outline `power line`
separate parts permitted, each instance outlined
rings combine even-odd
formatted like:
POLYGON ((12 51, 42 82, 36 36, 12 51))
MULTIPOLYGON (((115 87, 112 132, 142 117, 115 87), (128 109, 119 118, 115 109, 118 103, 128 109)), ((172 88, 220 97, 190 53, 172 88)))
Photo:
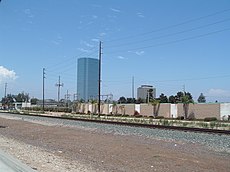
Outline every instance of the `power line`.
MULTIPOLYGON (((152 45, 140 47, 129 49, 128 51, 143 49, 151 48, 161 46, 173 44, 180 42, 183 42, 189 40, 200 38, 209 36, 215 34, 223 32, 228 31, 230 30, 230 28, 226 28, 224 29, 215 31, 204 34, 202 34, 195 36, 185 38, 172 41, 170 41, 162 43, 152 45)), ((127 49, 118 51, 110 52, 110 54, 114 54, 122 52, 127 52, 127 49)))
MULTIPOLYGON (((51 65, 46 67, 46 68, 52 70, 50 69, 55 70, 57 68, 58 68, 64 64, 65 64, 71 61, 76 59, 78 57, 85 55, 87 55, 87 53, 93 54, 90 52, 82 52, 77 55, 73 57, 63 60, 58 63, 55 64, 51 66, 51 65)), ((92 47, 94 48, 91 48, 87 51, 92 51, 96 49, 96 47, 92 47)), ((94 52, 95 54, 95 51, 94 52)))
POLYGON ((153 40, 160 39, 173 36, 186 33, 187 32, 189 32, 205 28, 211 26, 222 23, 230 21, 230 18, 229 18, 222 20, 211 23, 196 27, 190 29, 184 30, 177 32, 167 34, 155 37, 142 40, 134 42, 130 42, 122 44, 105 47, 108 48, 114 48, 128 45, 137 44, 144 42, 153 40))
POLYGON ((175 24, 164 27, 157 29, 151 31, 138 34, 124 37, 116 39, 108 40, 108 42, 112 42, 128 39, 136 37, 138 37, 154 33, 155 32, 159 32, 165 30, 166 30, 177 27, 183 25, 197 21, 207 18, 223 13, 230 11, 230 9, 226 9, 224 10, 218 11, 214 13, 213 13, 203 16, 196 18, 195 18, 185 21, 175 24))

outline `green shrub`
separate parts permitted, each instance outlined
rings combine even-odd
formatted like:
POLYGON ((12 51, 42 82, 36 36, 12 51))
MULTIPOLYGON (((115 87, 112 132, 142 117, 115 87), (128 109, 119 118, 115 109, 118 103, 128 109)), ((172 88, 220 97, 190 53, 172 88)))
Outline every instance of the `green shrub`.
POLYGON ((212 128, 212 129, 216 126, 216 122, 210 122, 210 128, 212 128))
POLYGON ((184 120, 184 116, 179 116, 175 119, 180 120, 184 120))
POLYGON ((136 115, 133 117, 140 118, 144 116, 141 115, 136 115))
POLYGON ((128 114, 124 114, 124 115, 121 116, 123 117, 129 117, 129 115, 128 114))
POLYGON ((163 125, 168 126, 169 125, 169 121, 167 120, 163 120, 163 125))
POLYGON ((164 116, 156 116, 155 119, 164 119, 164 116))
POLYGON ((208 123, 202 123, 202 125, 204 128, 208 128, 208 123))
POLYGON ((217 121, 217 118, 215 117, 208 117, 204 118, 204 121, 208 122, 211 121, 217 121))

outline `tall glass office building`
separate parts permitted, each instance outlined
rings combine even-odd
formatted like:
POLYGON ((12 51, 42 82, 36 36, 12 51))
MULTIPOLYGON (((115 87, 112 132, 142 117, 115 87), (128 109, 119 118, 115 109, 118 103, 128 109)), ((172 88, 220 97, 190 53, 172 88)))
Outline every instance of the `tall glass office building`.
POLYGON ((98 86, 99 68, 99 61, 98 59, 90 58, 80 58, 78 59, 77 78, 77 88, 78 100, 84 99, 83 100, 87 101, 91 99, 98 99, 98 86))

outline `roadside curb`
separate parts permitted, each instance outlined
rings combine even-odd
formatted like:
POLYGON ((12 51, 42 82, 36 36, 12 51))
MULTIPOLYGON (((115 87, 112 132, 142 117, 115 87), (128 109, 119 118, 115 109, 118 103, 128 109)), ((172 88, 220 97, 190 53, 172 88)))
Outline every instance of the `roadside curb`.
POLYGON ((0 171, 3 169, 1 168, 5 169, 5 168, 9 169, 13 172, 35 172, 35 170, 34 170, 17 159, 13 157, 8 154, 7 154, 1 150, 0 151, 0 171))

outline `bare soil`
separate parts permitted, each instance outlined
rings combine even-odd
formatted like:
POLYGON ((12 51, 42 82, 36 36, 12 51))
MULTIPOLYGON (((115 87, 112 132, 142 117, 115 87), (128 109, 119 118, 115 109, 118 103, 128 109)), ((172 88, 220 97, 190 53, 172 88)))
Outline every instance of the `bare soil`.
POLYGON ((49 126, 16 120, 0 118, 0 125, 5 127, 0 128, 0 135, 3 139, 0 142, 0 148, 17 157, 22 161, 38 171, 102 171, 117 172, 121 171, 130 172, 147 172, 151 171, 180 172, 190 171, 197 172, 229 172, 230 166, 230 155, 210 150, 198 144, 188 144, 181 142, 168 142, 160 140, 148 139, 143 137, 131 136, 124 136, 81 129, 72 127, 58 126, 49 126))

